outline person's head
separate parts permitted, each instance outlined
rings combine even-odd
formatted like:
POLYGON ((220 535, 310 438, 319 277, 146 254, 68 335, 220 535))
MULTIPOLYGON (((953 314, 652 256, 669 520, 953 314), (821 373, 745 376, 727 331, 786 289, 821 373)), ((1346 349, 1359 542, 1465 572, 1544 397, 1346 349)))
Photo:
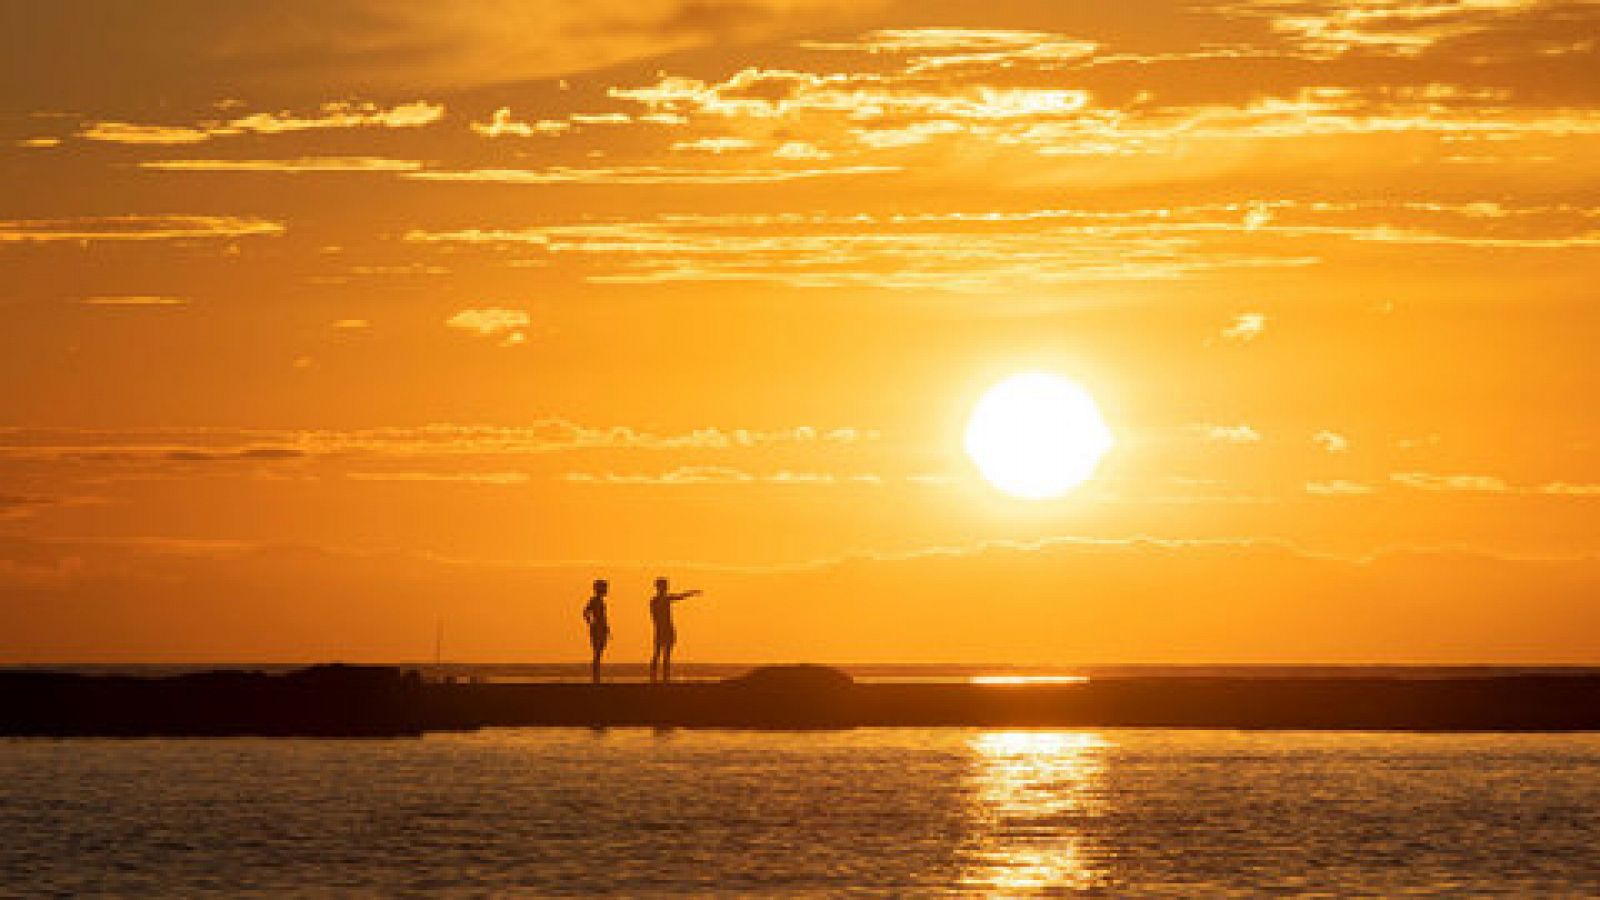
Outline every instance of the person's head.
POLYGON ((596 596, 604 596, 608 590, 608 582, 604 579, 596 579, 593 583, 593 591, 596 596))
POLYGON ((667 578, 663 577, 659 577, 655 579, 654 584, 656 590, 658 594, 666 593, 669 587, 669 582, 667 578))

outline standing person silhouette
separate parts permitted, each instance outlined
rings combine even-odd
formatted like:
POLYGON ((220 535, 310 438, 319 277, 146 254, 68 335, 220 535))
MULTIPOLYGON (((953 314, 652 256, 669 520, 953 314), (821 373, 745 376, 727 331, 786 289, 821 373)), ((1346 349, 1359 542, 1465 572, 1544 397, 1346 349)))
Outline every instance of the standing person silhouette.
POLYGON ((608 582, 603 579, 598 579, 593 582, 593 593, 582 613, 584 619, 588 625, 592 652, 592 681, 596 684, 601 683, 601 659, 610 635, 605 598, 608 591, 608 582))
POLYGON ((672 616, 673 603, 701 594, 701 590, 691 590, 675 594, 668 592, 669 582, 665 577, 654 580, 656 592, 650 600, 650 611, 654 629, 654 649, 650 666, 650 681, 657 682, 659 665, 659 681, 669 682, 672 651, 676 641, 676 632, 672 616))

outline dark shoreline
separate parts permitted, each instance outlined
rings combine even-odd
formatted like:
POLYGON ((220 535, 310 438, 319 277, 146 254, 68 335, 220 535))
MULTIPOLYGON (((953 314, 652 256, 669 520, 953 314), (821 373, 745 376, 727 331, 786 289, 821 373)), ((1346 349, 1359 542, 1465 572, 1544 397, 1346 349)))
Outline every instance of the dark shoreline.
POLYGON ((621 726, 819 729, 872 726, 1117 727, 1323 730, 1496 731, 1600 731, 1600 675, 1498 675, 1424 679, 1381 677, 1283 677, 1263 679, 1203 676, 1103 677, 1084 684, 853 683, 847 675, 821 667, 779 667, 721 681, 667 685, 429 682, 416 670, 397 667, 318 666, 282 674, 222 671, 163 677, 66 674, 40 671, 0 671, 0 736, 284 736, 383 737, 502 726, 621 726))

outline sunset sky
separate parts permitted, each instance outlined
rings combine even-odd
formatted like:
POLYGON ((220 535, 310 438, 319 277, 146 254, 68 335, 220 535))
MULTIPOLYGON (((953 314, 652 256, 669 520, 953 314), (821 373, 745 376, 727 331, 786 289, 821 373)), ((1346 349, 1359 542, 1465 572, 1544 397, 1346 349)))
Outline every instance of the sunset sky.
POLYGON ((1583 0, 987 0, 593 0, 578 2, 23 0, 0 12, 0 661, 416 659, 432 656, 435 620, 447 622, 449 656, 465 660, 576 660, 588 653, 579 613, 592 577, 612 577, 616 660, 647 653, 645 593, 657 573, 708 592, 680 610, 684 661, 1213 662, 1600 662, 1600 77, 1600 4, 1583 0), (980 394, 1006 375, 1057 372, 1091 391, 1116 441, 1092 480, 1059 499, 1017 500, 986 484, 963 451, 962 428, 980 394))

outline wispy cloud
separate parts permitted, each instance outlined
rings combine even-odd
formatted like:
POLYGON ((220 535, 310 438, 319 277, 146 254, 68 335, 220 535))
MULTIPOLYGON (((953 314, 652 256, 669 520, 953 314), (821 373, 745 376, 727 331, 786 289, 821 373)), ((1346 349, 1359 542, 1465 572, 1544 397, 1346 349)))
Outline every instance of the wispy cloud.
POLYGON ((1264 332, 1268 316, 1260 313, 1244 313, 1235 317, 1233 321, 1220 332, 1221 337, 1225 340, 1243 343, 1251 342, 1257 338, 1264 332))
POLYGON ((142 428, 112 429, 0 427, 0 459, 109 462, 210 457, 257 459, 309 457, 456 458, 535 456, 552 453, 597 450, 675 451, 725 451, 781 446, 849 446, 878 441, 882 435, 875 429, 802 425, 785 428, 700 427, 687 431, 664 433, 624 425, 592 426, 553 416, 517 426, 440 423, 420 426, 341 429, 222 428, 142 428))
POLYGON ((390 472, 351 472, 344 475, 347 479, 359 481, 430 483, 457 483, 508 486, 523 485, 531 482, 531 476, 524 472, 436 472, 394 471, 390 472))
POLYGON ((47 510, 95 505, 106 502, 104 498, 96 496, 72 496, 4 493, 0 493, 0 521, 11 521, 36 517, 47 510))
POLYGON ((1515 23, 1518 18, 1532 14, 1549 14, 1557 10, 1579 11, 1584 3, 1555 0, 1241 0, 1220 4, 1222 12, 1242 17, 1267 19, 1274 29, 1301 47, 1327 58, 1357 51, 1377 54, 1414 57, 1442 42, 1492 31, 1515 23))
POLYGON ((843 166, 824 168, 763 169, 759 168, 733 169, 688 168, 653 165, 577 167, 555 166, 539 169, 496 169, 430 170, 408 173, 401 177, 419 180, 449 182, 484 182, 510 184, 743 184, 774 183, 828 177, 883 174, 898 171, 897 167, 879 166, 843 166))
POLYGON ((370 128, 413 128, 433 124, 444 116, 445 106, 424 101, 416 101, 385 108, 372 103, 340 102, 324 103, 313 112, 303 114, 287 111, 254 113, 222 120, 210 120, 194 124, 173 125, 100 121, 87 123, 77 135, 85 140, 129 144, 177 145, 200 143, 217 138, 250 134, 275 134, 321 129, 370 128))
POLYGON ((1391 475, 1391 480, 1404 486, 1424 491, 1494 494, 1536 495, 1581 498, 1600 497, 1600 484, 1555 481, 1537 485, 1514 485, 1497 476, 1470 474, 1439 474, 1419 472, 1406 472, 1391 475))
POLYGON ((85 140, 126 144, 176 145, 199 143, 210 140, 215 136, 208 128, 172 125, 159 125, 106 121, 89 123, 77 135, 85 140))
POLYGON ((190 301, 184 297, 164 295, 97 295, 83 298, 78 302, 84 305, 110 307, 176 307, 189 305, 190 301))
POLYGON ((76 3, 28 14, 36 37, 18 50, 20 67, 45 84, 73 70, 67 57, 87 46, 99 46, 118 71, 152 71, 149 93, 164 95, 188 80, 226 78, 264 96, 286 88, 303 92, 331 85, 361 85, 390 94, 447 88, 455 90, 559 77, 694 48, 770 42, 791 34, 835 29, 878 10, 883 0, 596 0, 532 4, 517 2, 464 4, 375 0, 323 0, 291 15, 277 7, 204 3, 154 7, 134 20, 85 14, 76 3))
POLYGON ((745 138, 719 136, 721 137, 705 137, 674 143, 673 149, 679 151, 702 152, 717 155, 733 152, 748 151, 756 147, 756 142, 745 138))
POLYGON ((283 234, 286 229, 282 223, 258 218, 237 216, 167 215, 131 215, 50 219, 0 220, 0 242, 49 242, 142 241, 231 238, 283 234))
MULTIPOLYGON (((1253 200, 1166 208, 1009 210, 905 214, 675 214, 644 220, 407 232, 408 242, 483 245, 492 251, 537 247, 551 259, 584 267, 585 277, 598 282, 750 281, 809 288, 856 286, 989 293, 1003 287, 1096 281, 1177 279, 1237 269, 1302 267, 1318 263, 1337 244, 1354 242, 1403 246, 1567 250, 1600 245, 1592 211, 1585 208, 1511 208, 1492 205, 1415 203, 1363 204, 1253 200)), ((1269 321, 1263 313, 1242 313, 1217 338, 1247 342, 1264 331, 1269 321)))
POLYGON ((1392 473, 1391 480, 1404 486, 1426 491, 1477 493, 1509 493, 1514 490, 1501 478, 1492 476, 1471 474, 1440 474, 1419 472, 1392 473))
MULTIPOLYGON (((1600 117, 1587 106, 1546 107, 1516 103, 1507 89, 1433 81, 1414 84, 1327 81, 1261 91, 1248 98, 1163 100, 1174 91, 1098 94, 1082 84, 1102 66, 1289 58, 1307 62, 1328 56, 1327 48, 1303 41, 1269 47, 1210 45, 1197 49, 1153 53, 1112 51, 1091 40, 1058 33, 1007 29, 919 28, 873 31, 853 41, 802 42, 807 48, 845 51, 839 70, 748 66, 719 81, 663 73, 654 83, 611 88, 611 97, 637 104, 654 116, 676 116, 698 131, 777 146, 795 141, 833 157, 902 164, 906 151, 940 144, 1024 155, 1116 158, 1190 153, 1208 143, 1279 142, 1301 139, 1425 135, 1437 139, 1440 157, 1471 157, 1449 143, 1600 135, 1600 117), (1079 84, 1057 86, 1064 68, 1084 73, 1079 84)), ((1434 4, 1397 0, 1246 0, 1223 11, 1313 29, 1314 14, 1286 15, 1291 8, 1338 9, 1366 25, 1428 21, 1453 30, 1477 16, 1563 5, 1563 0, 1446 0, 1434 4)))
POLYGON ((1579 497, 1600 497, 1600 483, 1553 482, 1542 485, 1537 489, 1539 493, 1551 495, 1579 497))
POLYGON ((686 466, 659 473, 569 472, 562 476, 564 481, 588 484, 666 486, 717 484, 800 486, 836 486, 841 485, 880 486, 885 482, 883 476, 869 473, 839 474, 835 473, 782 470, 756 473, 730 467, 714 466, 686 466))
POLYGON ((1204 424, 1193 427, 1207 441, 1221 443, 1240 444, 1257 443, 1262 440, 1261 434, 1254 428, 1246 424, 1228 425, 1204 424))
POLYGON ((410 172, 423 169, 422 161, 365 156, 344 157, 304 157, 289 159, 186 159, 146 160, 138 163, 138 168, 165 171, 194 172, 258 172, 281 173, 336 172, 410 172))
POLYGON ((1376 489, 1369 484, 1342 479, 1327 480, 1307 482, 1304 487, 1306 492, 1313 495, 1330 496, 1356 496, 1374 493, 1376 489))

